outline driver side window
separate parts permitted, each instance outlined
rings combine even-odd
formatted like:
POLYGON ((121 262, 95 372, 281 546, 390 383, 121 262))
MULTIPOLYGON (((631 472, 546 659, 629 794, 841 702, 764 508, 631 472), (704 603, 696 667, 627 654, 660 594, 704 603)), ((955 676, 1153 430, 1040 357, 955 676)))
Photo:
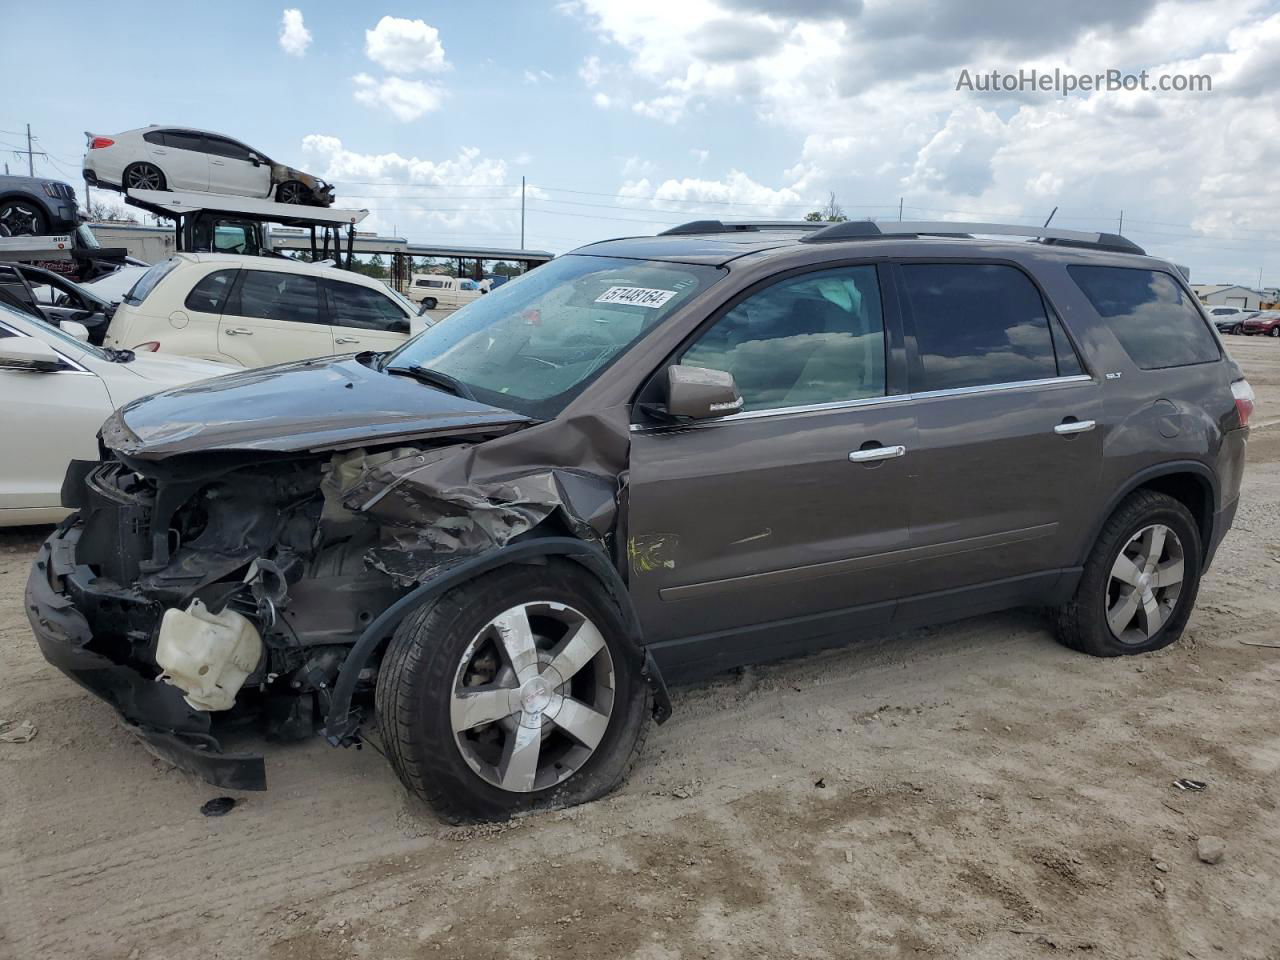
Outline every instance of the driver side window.
POLYGON ((876 268, 868 264, 797 275, 773 284, 740 302, 705 331, 684 353, 681 364, 731 372, 744 401, 743 411, 772 409, 878 397, 885 394, 885 340, 882 306, 876 268))

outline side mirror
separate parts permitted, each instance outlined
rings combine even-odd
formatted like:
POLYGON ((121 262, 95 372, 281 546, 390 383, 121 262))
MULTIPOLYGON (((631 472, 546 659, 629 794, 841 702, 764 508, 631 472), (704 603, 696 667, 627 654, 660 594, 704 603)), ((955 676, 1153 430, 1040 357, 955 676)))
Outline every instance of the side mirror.
POLYGON ((0 339, 0 369, 36 372, 46 372, 61 369, 64 365, 60 356, 52 347, 40 340, 32 337, 15 336, 0 339))
POLYGON ((744 403, 731 373, 712 369, 680 365, 668 366, 667 401, 667 413, 673 416, 685 417, 696 420, 730 415, 739 411, 744 403))
POLYGON ((69 320, 63 320, 59 325, 59 329, 63 332, 82 342, 88 342, 90 334, 88 328, 83 324, 77 321, 69 320))
POLYGON ((423 302, 420 307, 418 312, 418 316, 421 317, 426 315, 430 312, 425 302, 423 302))
POLYGON ((255 168, 261 166, 261 160, 257 154, 251 152, 249 155, 249 159, 255 168))

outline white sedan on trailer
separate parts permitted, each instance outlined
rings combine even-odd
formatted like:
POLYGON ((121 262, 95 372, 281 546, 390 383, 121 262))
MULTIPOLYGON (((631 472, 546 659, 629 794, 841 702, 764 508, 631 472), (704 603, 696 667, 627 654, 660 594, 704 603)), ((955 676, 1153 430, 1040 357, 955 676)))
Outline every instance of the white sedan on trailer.
POLYGON ((140 355, 94 347, 67 332, 85 333, 83 326, 65 321, 61 330, 0 303, 0 403, 5 415, 5 455, 0 465, 0 526, 56 522, 69 512, 60 506, 61 484, 71 459, 98 459, 97 431, 114 409, 142 396, 224 374, 236 368, 221 364, 175 356, 140 355))
POLYGON ((321 179, 270 159, 264 153, 225 135, 189 128, 154 125, 107 136, 86 133, 87 145, 82 171, 87 183, 124 192, 130 189, 196 191, 225 195, 273 199, 277 202, 328 206, 334 201, 333 187, 321 179))

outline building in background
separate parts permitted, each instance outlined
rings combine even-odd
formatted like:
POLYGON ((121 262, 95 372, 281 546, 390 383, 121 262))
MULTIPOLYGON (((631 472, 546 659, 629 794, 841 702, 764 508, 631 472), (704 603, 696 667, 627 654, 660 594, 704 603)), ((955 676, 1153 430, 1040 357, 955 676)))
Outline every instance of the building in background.
POLYGON ((1212 305, 1237 306, 1244 309, 1255 310, 1262 309, 1262 304, 1268 300, 1265 295, 1254 289, 1237 285, 1205 285, 1192 285, 1192 290, 1202 302, 1212 305))

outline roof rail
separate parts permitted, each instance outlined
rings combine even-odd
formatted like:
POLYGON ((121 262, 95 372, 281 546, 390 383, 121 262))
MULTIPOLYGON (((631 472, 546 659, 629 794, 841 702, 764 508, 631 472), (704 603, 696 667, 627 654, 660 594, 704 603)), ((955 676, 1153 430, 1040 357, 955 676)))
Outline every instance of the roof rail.
POLYGON ((720 220, 707 219, 691 221, 660 232, 658 236, 744 232, 757 232, 765 230, 818 230, 825 226, 821 223, 805 221, 732 221, 727 223, 720 220))
POLYGON ((867 220, 833 223, 803 238, 799 242, 816 243, 899 236, 943 236, 1002 235, 1032 237, 1044 243, 1104 250, 1145 256, 1145 250, 1121 235, 1112 233, 1075 231, 1044 227, 990 223, 945 221, 898 221, 881 223, 867 220))

